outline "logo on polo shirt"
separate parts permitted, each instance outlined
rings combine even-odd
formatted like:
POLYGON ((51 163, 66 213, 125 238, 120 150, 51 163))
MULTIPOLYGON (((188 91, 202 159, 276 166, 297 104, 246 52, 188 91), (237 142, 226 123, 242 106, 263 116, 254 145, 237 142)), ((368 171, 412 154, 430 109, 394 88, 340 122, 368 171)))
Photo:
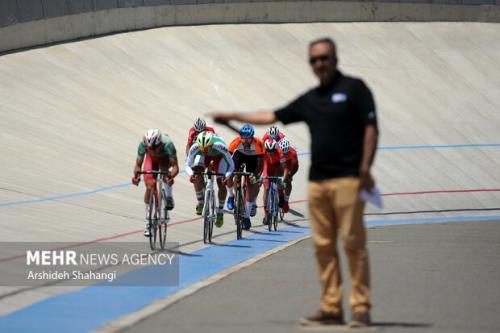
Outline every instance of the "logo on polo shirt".
POLYGON ((337 103, 344 102, 347 100, 347 95, 343 93, 336 93, 332 95, 331 99, 333 103, 337 103))

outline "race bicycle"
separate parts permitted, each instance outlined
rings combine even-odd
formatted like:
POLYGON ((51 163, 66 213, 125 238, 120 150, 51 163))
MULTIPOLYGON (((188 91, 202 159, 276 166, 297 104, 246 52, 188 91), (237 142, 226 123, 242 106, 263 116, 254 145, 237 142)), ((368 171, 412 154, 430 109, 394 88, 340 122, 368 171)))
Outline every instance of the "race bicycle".
POLYGON ((267 197, 265 205, 266 205, 266 211, 269 213, 267 221, 268 229, 271 232, 274 227, 274 231, 277 231, 278 219, 278 215, 282 216, 281 215, 279 205, 279 187, 284 185, 282 183, 282 177, 269 176, 265 176, 260 179, 269 179, 269 185, 267 191, 267 197), (281 185, 279 186, 278 181, 281 185))
POLYGON ((223 174, 212 172, 213 162, 211 162, 209 167, 207 171, 201 172, 195 172, 195 174, 200 174, 204 176, 204 204, 202 214, 204 222, 203 235, 203 240, 205 244, 212 242, 213 228, 216 219, 217 207, 216 198, 216 194, 214 189, 215 177, 220 176, 225 176, 223 174))
POLYGON ((162 177, 171 175, 169 172, 159 171, 141 171, 137 174, 150 174, 155 176, 154 181, 154 185, 149 194, 149 216, 147 217, 148 221, 149 235, 148 237, 151 250, 155 250, 160 249, 156 246, 158 241, 160 247, 163 251, 165 248, 167 233, 167 226, 170 220, 169 213, 166 207, 166 194, 162 177), (157 182, 159 186, 156 186, 157 182))

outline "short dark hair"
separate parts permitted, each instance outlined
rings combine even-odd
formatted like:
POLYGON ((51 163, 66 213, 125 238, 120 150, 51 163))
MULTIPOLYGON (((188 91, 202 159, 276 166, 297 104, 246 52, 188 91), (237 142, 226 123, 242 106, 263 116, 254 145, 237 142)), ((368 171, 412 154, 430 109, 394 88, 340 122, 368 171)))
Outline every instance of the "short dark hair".
POLYGON ((309 43, 309 49, 313 47, 314 45, 322 43, 326 43, 330 45, 334 56, 336 57, 336 45, 333 39, 329 37, 325 37, 318 39, 314 40, 309 43))

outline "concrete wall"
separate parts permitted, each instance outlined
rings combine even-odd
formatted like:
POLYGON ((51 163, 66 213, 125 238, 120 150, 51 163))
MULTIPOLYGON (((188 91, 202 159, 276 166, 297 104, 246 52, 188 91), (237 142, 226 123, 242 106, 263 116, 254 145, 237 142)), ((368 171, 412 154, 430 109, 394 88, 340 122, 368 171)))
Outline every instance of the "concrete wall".
POLYGON ((124 31, 137 30, 162 26, 229 23, 340 22, 373 21, 467 21, 500 22, 500 0, 480 0, 362 1, 305 1, 199 0, 1 0, 0 5, 0 52, 4 52, 29 47, 124 31))

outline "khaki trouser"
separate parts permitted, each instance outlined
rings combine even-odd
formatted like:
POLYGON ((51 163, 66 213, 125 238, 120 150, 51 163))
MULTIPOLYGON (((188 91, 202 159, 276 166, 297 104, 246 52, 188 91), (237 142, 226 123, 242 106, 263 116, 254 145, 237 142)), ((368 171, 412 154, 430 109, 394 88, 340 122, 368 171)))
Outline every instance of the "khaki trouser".
POLYGON ((312 235, 315 247, 315 253, 319 269, 321 283, 322 287, 321 308, 324 312, 336 315, 343 315, 342 304, 343 291, 339 258, 337 248, 337 234, 340 233, 349 263, 349 273, 351 289, 349 301, 353 312, 366 312, 370 310, 369 293, 369 271, 368 254, 366 246, 366 232, 363 222, 363 215, 364 203, 360 201, 358 193, 359 179, 355 177, 329 179, 322 181, 310 181, 309 186, 309 209, 311 217, 312 235))

